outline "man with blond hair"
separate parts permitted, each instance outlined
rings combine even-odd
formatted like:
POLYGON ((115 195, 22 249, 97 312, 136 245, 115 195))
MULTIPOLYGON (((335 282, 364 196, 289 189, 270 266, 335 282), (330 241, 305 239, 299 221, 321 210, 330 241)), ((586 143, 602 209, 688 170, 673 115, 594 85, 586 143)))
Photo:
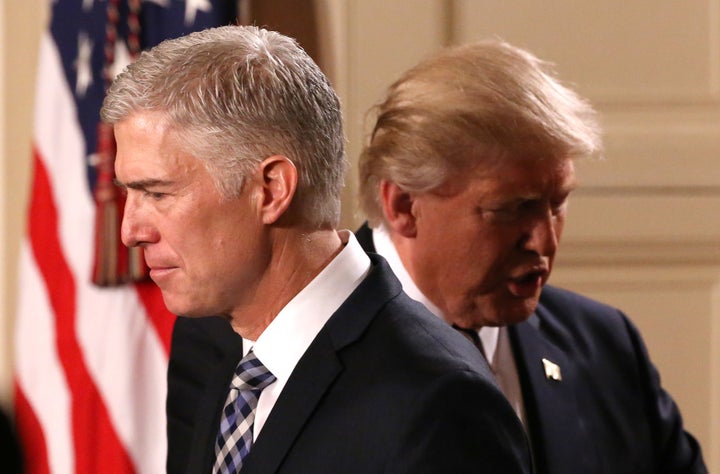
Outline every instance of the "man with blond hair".
POLYGON ((405 72, 389 89, 384 100, 376 107, 376 123, 359 162, 361 203, 369 221, 356 235, 365 249, 384 255, 408 294, 467 336, 485 356, 500 386, 529 435, 537 474, 585 474, 706 473, 699 444, 684 430, 678 408, 663 388, 638 331, 622 312, 569 291, 547 285, 565 221, 569 196, 576 186, 575 160, 597 154, 602 146, 593 107, 557 80, 547 65, 528 52, 496 39, 446 49, 405 72))

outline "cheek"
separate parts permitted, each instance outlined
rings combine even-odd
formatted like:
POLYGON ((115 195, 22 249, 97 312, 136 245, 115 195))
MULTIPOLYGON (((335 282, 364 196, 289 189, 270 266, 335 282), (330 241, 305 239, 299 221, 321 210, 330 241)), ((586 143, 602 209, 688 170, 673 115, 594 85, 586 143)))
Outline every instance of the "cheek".
POLYGON ((507 277, 508 269, 514 262, 517 257, 512 235, 504 233, 493 232, 482 234, 475 234, 472 240, 465 243, 455 255, 455 262, 456 272, 465 274, 466 285, 481 288, 486 291, 504 282, 507 277))

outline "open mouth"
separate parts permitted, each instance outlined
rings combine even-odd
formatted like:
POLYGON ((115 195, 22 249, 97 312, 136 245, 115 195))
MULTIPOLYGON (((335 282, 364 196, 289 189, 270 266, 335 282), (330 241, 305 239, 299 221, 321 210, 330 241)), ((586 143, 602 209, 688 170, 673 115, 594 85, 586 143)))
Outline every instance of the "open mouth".
POLYGON ((512 278, 513 281, 519 284, 530 284, 534 283, 538 280, 542 280, 543 276, 544 276, 544 272, 540 271, 534 271, 523 275, 517 278, 512 278))
POLYGON ((542 287, 545 276, 547 272, 540 270, 525 273, 517 277, 510 278, 508 287, 511 293, 516 296, 524 298, 535 297, 542 287))

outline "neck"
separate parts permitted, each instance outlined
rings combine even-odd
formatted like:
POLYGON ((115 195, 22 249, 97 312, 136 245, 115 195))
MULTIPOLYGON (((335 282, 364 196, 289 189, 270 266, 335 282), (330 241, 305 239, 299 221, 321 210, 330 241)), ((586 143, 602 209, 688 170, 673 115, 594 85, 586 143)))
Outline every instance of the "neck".
POLYGON ((284 307, 323 270, 341 250, 343 245, 339 236, 334 229, 315 230, 308 232, 300 232, 296 229, 273 229, 271 238, 269 262, 259 279, 255 291, 250 300, 234 309, 230 317, 231 324, 236 333, 247 339, 256 340, 284 307))
POLYGON ((387 235, 397 256, 397 260, 393 257, 389 259, 391 266, 399 277, 404 286, 404 290, 410 297, 419 301, 425 305, 431 312, 442 319, 447 320, 447 310, 428 296, 431 294, 418 283, 417 273, 413 256, 413 247, 414 241, 390 230, 386 229, 387 235))

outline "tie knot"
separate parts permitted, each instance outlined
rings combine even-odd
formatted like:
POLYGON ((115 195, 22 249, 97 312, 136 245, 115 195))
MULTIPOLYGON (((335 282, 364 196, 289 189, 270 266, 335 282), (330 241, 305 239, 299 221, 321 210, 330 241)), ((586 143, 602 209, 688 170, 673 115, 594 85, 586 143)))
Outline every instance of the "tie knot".
POLYGON ((468 339, 475 345, 478 346, 481 342, 477 331, 473 329, 463 328, 454 324, 451 326, 455 329, 468 339))
POLYGON ((277 379, 262 363, 251 350, 240 362, 236 368, 234 376, 231 382, 231 387, 238 390, 262 390, 277 379))
POLYGON ((483 356, 487 359, 483 346, 482 342, 479 336, 478 331, 473 329, 463 328, 454 324, 451 326, 464 336, 472 343, 473 343, 483 356))

